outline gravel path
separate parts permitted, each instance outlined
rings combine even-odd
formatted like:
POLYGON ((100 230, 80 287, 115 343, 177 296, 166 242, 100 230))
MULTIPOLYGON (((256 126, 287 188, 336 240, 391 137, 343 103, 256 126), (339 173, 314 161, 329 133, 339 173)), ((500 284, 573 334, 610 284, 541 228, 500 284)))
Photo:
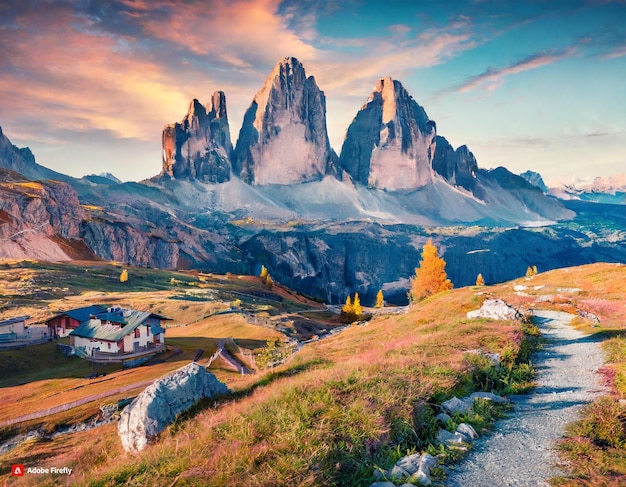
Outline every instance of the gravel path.
POLYGON ((592 338, 568 326, 573 316, 567 313, 548 311, 535 311, 535 322, 547 340, 545 347, 532 357, 537 371, 537 387, 530 395, 510 396, 514 404, 514 411, 510 417, 497 423, 493 434, 478 440, 466 459, 449 470, 445 485, 450 487, 489 486, 499 487, 514 486, 548 486, 547 479, 562 473, 556 467, 555 442, 562 437, 565 425, 576 420, 579 408, 604 392, 597 371, 604 363, 604 358, 599 346, 592 338))

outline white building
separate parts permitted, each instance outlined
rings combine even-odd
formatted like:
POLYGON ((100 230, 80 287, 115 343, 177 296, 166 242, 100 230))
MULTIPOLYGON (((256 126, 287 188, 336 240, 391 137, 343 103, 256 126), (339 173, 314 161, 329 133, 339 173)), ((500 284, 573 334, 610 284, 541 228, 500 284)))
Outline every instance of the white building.
POLYGON ((164 335, 165 331, 161 326, 161 321, 169 319, 153 313, 128 309, 112 308, 108 312, 99 314, 90 318, 69 334, 70 338, 70 343, 76 354, 95 362, 120 362, 130 359, 154 354, 164 349, 164 335))

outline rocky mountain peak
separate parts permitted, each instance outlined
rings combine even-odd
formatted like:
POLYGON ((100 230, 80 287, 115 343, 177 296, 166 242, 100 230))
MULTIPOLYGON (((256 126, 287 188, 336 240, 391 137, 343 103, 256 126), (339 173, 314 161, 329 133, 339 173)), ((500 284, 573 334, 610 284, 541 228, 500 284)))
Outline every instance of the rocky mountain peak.
POLYGON ((180 123, 166 125, 163 131, 162 141, 163 149, 163 164, 162 175, 180 179, 196 179, 204 182, 219 183, 230 180, 232 147, 228 122, 225 96, 223 92, 217 91, 211 96, 211 108, 203 106, 197 99, 193 99, 190 103, 187 114, 180 123))
POLYGON ((296 58, 286 57, 278 63, 255 96, 250 106, 246 112, 235 150, 233 165, 234 172, 246 182, 259 185, 276 184, 294 184, 322 179, 337 157, 330 147, 326 126, 326 102, 324 93, 320 90, 312 76, 307 77, 303 66, 296 58))
POLYGON ((68 181, 73 178, 47 168, 36 163, 35 158, 31 150, 27 147, 19 148, 11 143, 0 127, 0 168, 8 169, 19 173, 31 179, 52 179, 62 181, 68 181))
POLYGON ((540 173, 528 170, 520 174, 520 176, 533 185, 539 188, 542 192, 546 193, 548 192, 548 188, 545 183, 540 173))
POLYGON ((211 102, 212 104, 212 111, 215 115, 215 119, 223 119, 221 118, 227 119, 226 100, 225 93, 222 91, 217 91, 213 93, 211 102))
POLYGON ((429 119, 425 111, 409 94, 399 81, 386 77, 378 81, 367 102, 357 114, 348 129, 341 153, 339 167, 344 170, 357 182, 376 188, 391 190, 416 189, 429 184, 432 180, 432 163, 436 146, 436 123, 429 119))
POLYGON ((477 182, 476 177, 478 170, 478 165, 475 156, 466 145, 462 145, 455 150, 444 137, 437 136, 435 155, 433 161, 433 170, 444 177, 450 184, 462 187, 471 192, 475 191, 477 182))

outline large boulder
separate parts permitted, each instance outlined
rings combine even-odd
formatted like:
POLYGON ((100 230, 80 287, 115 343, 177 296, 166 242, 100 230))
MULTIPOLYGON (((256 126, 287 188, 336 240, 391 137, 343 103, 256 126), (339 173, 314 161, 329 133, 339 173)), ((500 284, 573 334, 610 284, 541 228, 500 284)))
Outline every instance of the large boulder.
POLYGON ((467 317, 471 319, 480 318, 484 318, 498 320, 510 320, 521 319, 522 317, 521 313, 511 306, 499 299, 486 299, 480 309, 468 312, 467 317))
POLYGON ((200 399, 229 393, 229 389, 212 374, 207 372, 205 368, 193 362, 159 379, 149 386, 140 394, 122 411, 118 426, 118 432, 124 449, 129 452, 138 452, 145 448, 150 438, 158 434, 174 421, 177 415, 188 409, 200 399))

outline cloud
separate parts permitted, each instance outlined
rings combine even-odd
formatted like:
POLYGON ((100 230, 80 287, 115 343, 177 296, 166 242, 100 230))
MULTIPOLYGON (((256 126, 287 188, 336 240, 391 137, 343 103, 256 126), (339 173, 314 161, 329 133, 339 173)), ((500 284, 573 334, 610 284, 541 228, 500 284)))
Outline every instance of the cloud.
POLYGON ((506 77, 507 77, 544 66, 549 65, 564 59, 577 55, 576 49, 571 48, 559 52, 550 54, 542 53, 533 54, 509 66, 499 69, 495 69, 491 68, 480 74, 470 78, 458 85, 448 90, 444 90, 441 94, 456 92, 457 93, 464 93, 479 89, 492 91, 500 87, 506 77))
POLYGON ((615 48, 605 53, 600 57, 605 60, 609 59, 613 59, 621 57, 626 56, 626 45, 622 45, 615 48))
POLYGON ((69 5, 58 4, 52 9, 45 8, 51 4, 43 3, 41 9, 26 10, 18 13, 12 21, 20 28, 0 30, 0 44, 10 46, 0 63, 3 72, 8 74, 0 77, 0 96, 3 100, 0 116, 4 119, 10 118, 16 124, 28 124, 32 119, 45 120, 51 128, 61 128, 73 131, 86 131, 92 129, 109 131, 121 138, 152 139, 154 127, 147 124, 146 117, 166 113, 173 103, 178 104, 189 98, 177 88, 171 75, 163 66, 128 52, 123 38, 91 31, 91 19, 77 16, 69 5))
POLYGON ((377 79, 388 76, 398 79, 421 68, 431 67, 442 63, 463 52, 474 48, 480 40, 475 37, 471 23, 455 21, 441 27, 428 29, 417 35, 403 35, 400 40, 393 28, 389 35, 375 35, 356 39, 326 38, 321 39, 328 51, 320 51, 317 59, 309 63, 314 69, 320 84, 331 93, 341 90, 343 95, 349 96, 360 92, 365 99, 363 83, 368 83, 373 86, 377 79), (347 45, 351 48, 347 51, 342 50, 347 45))
POLYGON ((389 25, 387 28, 391 33, 396 34, 406 34, 411 31, 411 27, 405 24, 392 24, 394 25, 389 25))

